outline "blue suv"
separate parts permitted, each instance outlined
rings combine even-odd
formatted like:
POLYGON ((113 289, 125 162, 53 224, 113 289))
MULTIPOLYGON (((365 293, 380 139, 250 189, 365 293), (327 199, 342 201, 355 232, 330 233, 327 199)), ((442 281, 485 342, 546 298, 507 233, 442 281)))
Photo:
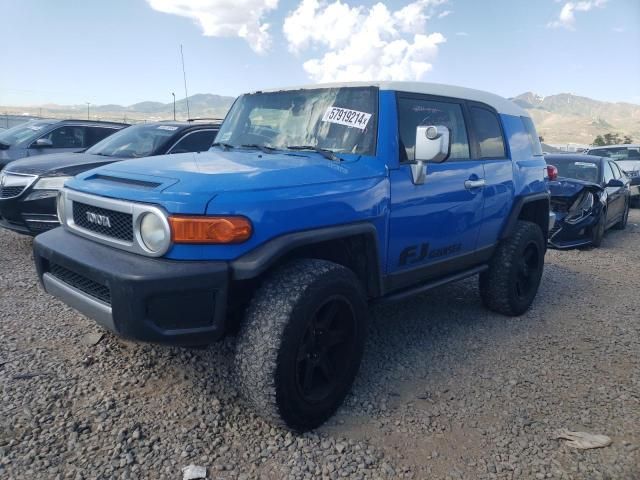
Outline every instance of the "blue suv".
POLYGON ((34 240, 34 257, 43 288, 118 335, 135 340, 186 345, 204 345, 231 333, 238 334, 235 360, 238 382, 248 402, 264 417, 295 430, 308 430, 321 424, 340 406, 356 375, 363 352, 369 303, 397 301, 430 288, 478 274, 481 300, 490 309, 512 317, 524 313, 534 300, 542 275, 550 218, 546 166, 532 120, 520 107, 500 97, 471 89, 426 83, 384 82, 334 84, 256 92, 239 97, 229 112, 210 151, 124 161, 86 172, 67 182, 58 199, 58 214, 64 226, 42 234, 34 240))

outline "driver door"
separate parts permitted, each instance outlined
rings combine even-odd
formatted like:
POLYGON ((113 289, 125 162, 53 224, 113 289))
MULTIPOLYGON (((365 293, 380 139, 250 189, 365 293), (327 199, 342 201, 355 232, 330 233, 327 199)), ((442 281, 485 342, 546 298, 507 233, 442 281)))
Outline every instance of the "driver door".
POLYGON ((483 162, 472 158, 466 118, 466 105, 462 101, 404 94, 399 94, 397 98, 401 168, 390 171, 391 195, 390 232, 387 265, 391 289, 402 288, 411 284, 463 270, 473 265, 483 210, 483 191, 484 173, 483 162), (416 128, 420 125, 442 125, 449 128, 451 137, 451 149, 449 157, 442 163, 426 163, 426 177, 423 184, 414 184, 411 167, 415 157, 416 128))

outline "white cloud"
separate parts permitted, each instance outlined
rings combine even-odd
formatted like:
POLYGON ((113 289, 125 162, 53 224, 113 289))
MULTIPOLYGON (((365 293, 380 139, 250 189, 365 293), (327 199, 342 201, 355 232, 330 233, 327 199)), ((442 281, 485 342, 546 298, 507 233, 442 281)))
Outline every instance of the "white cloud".
POLYGON ((266 13, 277 8, 279 0, 146 0, 151 8, 160 12, 181 16, 192 19, 202 30, 203 35, 215 37, 239 37, 245 39, 251 48, 258 53, 262 53, 268 50, 271 45, 270 25, 263 22, 263 18, 266 13))
POLYGON ((569 1, 564 4, 559 14, 557 19, 552 21, 547 24, 548 27, 553 28, 562 27, 571 30, 575 29, 575 12, 586 12, 591 10, 594 8, 599 8, 604 7, 608 0, 585 0, 583 1, 569 1))
POLYGON ((458 31, 460 32, 456 32, 455 35, 460 36, 469 36, 469 33, 464 31, 458 31))
POLYGON ((446 10, 438 14, 438 19, 446 17, 452 14, 454 12, 450 10, 446 10))
POLYGON ((370 7, 358 6, 352 7, 338 0, 330 4, 320 0, 302 0, 298 7, 285 18, 283 30, 291 51, 299 53, 306 49, 325 52, 303 63, 303 68, 312 79, 319 82, 361 80, 418 80, 432 69, 432 61, 437 55, 439 45, 447 40, 441 33, 426 33, 426 24, 432 10, 447 0, 417 0, 396 11, 391 11, 381 2, 370 7))

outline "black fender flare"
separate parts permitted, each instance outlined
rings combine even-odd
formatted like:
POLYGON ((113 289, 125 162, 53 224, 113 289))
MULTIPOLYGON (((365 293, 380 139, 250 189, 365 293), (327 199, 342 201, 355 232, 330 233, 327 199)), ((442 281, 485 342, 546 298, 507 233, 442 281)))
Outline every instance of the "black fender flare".
POLYGON ((507 220, 503 228, 499 238, 502 240, 509 237, 514 230, 523 207, 528 203, 542 200, 546 200, 548 205, 547 212, 547 217, 550 206, 550 192, 540 192, 519 197, 514 204, 507 220))
POLYGON ((356 236, 363 236, 367 238, 366 247, 367 267, 368 275, 366 287, 370 296, 379 296, 382 290, 382 271, 380 263, 380 252, 376 227, 368 221, 350 224, 326 227, 289 233, 276 237, 257 247, 249 252, 230 262, 232 280, 249 280, 257 277, 266 271, 281 258, 295 249, 332 240, 336 240, 356 236))

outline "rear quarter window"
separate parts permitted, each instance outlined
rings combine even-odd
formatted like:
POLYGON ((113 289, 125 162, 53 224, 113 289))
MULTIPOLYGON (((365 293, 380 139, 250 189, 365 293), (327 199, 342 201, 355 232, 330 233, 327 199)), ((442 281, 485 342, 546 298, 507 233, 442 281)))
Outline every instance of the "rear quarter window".
POLYGON ((505 144, 498 116, 493 112, 487 109, 478 107, 471 107, 471 115, 479 148, 480 158, 506 158, 505 144))
POLYGON ((529 139, 533 155, 536 156, 542 156, 543 153, 539 138, 533 122, 529 117, 522 116, 521 118, 527 132, 529 139))

